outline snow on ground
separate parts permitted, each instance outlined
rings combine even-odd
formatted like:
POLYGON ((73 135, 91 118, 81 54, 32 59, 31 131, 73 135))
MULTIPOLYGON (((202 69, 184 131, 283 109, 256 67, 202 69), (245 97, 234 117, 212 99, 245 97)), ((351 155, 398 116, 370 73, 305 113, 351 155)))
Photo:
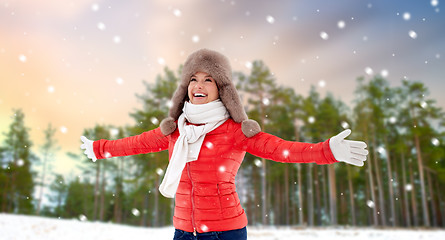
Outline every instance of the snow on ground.
MULTIPOLYGON (((7 214, 0 213, 0 240, 75 240, 79 239, 86 240, 142 240, 155 239, 153 240, 173 239, 174 227, 146 228, 121 225, 108 223, 90 222, 84 222, 77 220, 62 220, 32 216, 28 216, 7 214)), ((289 240, 293 239, 304 240, 321 239, 338 240, 366 240, 370 239, 375 240, 398 240, 405 239, 414 240, 421 239, 434 240, 445 239, 445 229, 417 230, 394 229, 388 230, 365 228, 302 228, 298 229, 289 227, 269 227, 263 228, 248 226, 248 240, 289 240)))

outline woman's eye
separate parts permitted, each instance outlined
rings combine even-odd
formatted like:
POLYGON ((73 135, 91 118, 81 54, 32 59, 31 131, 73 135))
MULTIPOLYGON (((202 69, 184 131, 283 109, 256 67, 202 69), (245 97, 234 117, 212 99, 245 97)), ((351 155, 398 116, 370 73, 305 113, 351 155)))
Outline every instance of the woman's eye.
POLYGON ((194 79, 193 77, 191 80, 190 78, 190 83, 192 81, 196 81, 195 77, 194 79))
POLYGON ((211 79, 207 79, 204 81, 208 82, 212 82, 212 80, 211 79))

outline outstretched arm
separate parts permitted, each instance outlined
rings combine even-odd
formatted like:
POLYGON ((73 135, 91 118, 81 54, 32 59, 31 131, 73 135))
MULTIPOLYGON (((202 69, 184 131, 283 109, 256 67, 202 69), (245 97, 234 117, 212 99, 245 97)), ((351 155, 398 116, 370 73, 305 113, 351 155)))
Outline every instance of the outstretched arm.
POLYGON ((83 136, 80 138, 84 142, 81 146, 82 149, 85 149, 85 154, 94 161, 101 159, 120 156, 126 156, 146 153, 162 151, 167 149, 169 143, 168 136, 163 135, 159 128, 156 129, 142 133, 142 134, 121 139, 115 140, 107 140, 103 139, 96 141, 92 141, 83 136))
POLYGON ((329 164, 341 161, 358 166, 362 166, 368 152, 366 149, 366 143, 359 141, 344 140, 351 132, 351 130, 346 130, 324 142, 316 143, 308 143, 288 141, 267 133, 261 132, 253 137, 249 138, 245 138, 241 145, 244 149, 246 151, 256 156, 280 162, 297 163, 308 163, 329 164))

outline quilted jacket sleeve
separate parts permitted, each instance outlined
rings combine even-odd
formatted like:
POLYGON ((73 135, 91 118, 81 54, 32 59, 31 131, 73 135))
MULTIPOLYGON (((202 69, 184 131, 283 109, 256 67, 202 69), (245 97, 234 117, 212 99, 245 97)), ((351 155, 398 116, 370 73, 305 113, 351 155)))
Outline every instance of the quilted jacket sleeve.
POLYGON ((296 163, 306 163, 329 164, 337 162, 332 153, 329 146, 329 138, 327 141, 314 144, 312 143, 307 143, 288 141, 267 133, 261 132, 253 137, 249 138, 244 137, 243 141, 241 144, 245 151, 259 157, 279 162, 296 163))
POLYGON ((126 156, 146 153, 162 151, 167 149, 169 144, 168 137, 162 134, 160 128, 156 128, 156 129, 145 132, 139 135, 129 137, 117 140, 107 140, 103 139, 96 141, 94 141, 93 145, 95 156, 96 154, 97 159, 101 159, 120 156, 126 156))

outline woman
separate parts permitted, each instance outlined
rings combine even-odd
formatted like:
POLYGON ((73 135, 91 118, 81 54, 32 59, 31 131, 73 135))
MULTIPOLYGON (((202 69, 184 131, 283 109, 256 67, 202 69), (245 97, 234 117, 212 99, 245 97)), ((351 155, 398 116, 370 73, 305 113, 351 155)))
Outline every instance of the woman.
POLYGON ((343 140, 350 134, 350 130, 346 130, 324 142, 315 144, 286 141, 275 136, 262 132, 257 122, 248 119, 231 78, 232 71, 228 59, 220 53, 206 49, 201 49, 191 54, 185 62, 182 73, 181 82, 172 99, 173 104, 166 119, 162 121, 159 128, 134 136, 112 141, 107 140, 91 141, 82 136, 83 143, 81 147, 92 160, 168 150, 170 161, 159 189, 164 196, 171 198, 175 197, 175 210, 173 221, 175 232, 174 239, 247 239, 247 217, 240 203, 235 186, 235 177, 246 152, 264 158, 280 162, 330 164, 342 161, 362 167, 368 153, 365 142, 343 140))

